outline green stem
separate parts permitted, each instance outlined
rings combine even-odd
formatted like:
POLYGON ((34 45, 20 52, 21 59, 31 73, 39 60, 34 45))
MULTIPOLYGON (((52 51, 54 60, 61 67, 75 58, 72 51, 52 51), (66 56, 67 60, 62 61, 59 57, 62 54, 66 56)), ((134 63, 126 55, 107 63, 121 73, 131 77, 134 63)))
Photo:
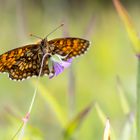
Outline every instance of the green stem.
POLYGON ((137 128, 137 140, 140 140, 140 58, 138 58, 138 66, 137 79, 137 116, 136 120, 137 128))

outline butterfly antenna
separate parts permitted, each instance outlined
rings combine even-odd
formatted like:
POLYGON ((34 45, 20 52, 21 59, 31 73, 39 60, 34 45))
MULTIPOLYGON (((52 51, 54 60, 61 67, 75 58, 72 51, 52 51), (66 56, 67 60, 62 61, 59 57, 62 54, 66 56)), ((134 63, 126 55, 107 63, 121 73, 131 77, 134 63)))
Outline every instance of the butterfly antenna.
POLYGON ((42 40, 44 39, 36 35, 32 34, 29 35, 42 40))
POLYGON ((46 38, 51 34, 64 25, 63 23, 61 24, 49 33, 45 38, 46 38))
MULTIPOLYGON (((47 37, 58 29, 64 25, 63 23, 57 27, 48 34, 45 38, 46 40, 47 38, 47 37)), ((36 35, 32 34, 29 35, 42 40, 44 39, 36 35)))

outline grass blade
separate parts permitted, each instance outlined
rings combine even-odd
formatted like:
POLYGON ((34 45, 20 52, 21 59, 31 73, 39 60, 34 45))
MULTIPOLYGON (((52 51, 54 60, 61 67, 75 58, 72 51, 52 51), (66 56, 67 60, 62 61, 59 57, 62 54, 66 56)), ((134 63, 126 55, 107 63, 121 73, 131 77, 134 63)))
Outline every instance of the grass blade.
POLYGON ((128 101, 125 95, 125 93, 123 85, 119 77, 117 75, 117 80, 116 78, 117 84, 117 91, 119 92, 117 92, 119 96, 120 101, 122 109, 123 109, 123 111, 126 115, 130 113, 130 109, 128 101))
POLYGON ((72 136, 77 129, 78 129, 80 125, 84 120, 91 110, 93 106, 93 103, 92 103, 89 105, 80 112, 77 116, 73 118, 71 122, 67 125, 66 130, 64 132, 64 140, 67 140, 72 138, 72 136))
POLYGON ((134 121, 134 115, 132 112, 128 117, 125 124, 124 125, 123 129, 122 130, 122 134, 120 140, 128 140, 132 139, 132 136, 134 140, 135 138, 133 136, 133 131, 134 127, 133 129, 134 125, 133 127, 134 121))
POLYGON ((115 7, 119 15, 123 22, 128 33, 129 37, 133 44, 134 48, 133 48, 134 50, 137 55, 140 53, 140 40, 139 38, 136 30, 131 19, 126 10, 123 6, 119 0, 113 0, 115 7))
MULTIPOLYGON (((108 118, 103 111, 99 105, 99 104, 96 103, 95 106, 95 108, 99 117, 103 124, 103 125, 107 125, 105 124, 109 122, 106 121, 106 118, 108 118)), ((114 140, 118 139, 117 138, 113 128, 111 128, 113 127, 109 128, 111 132, 112 138, 114 140)))
POLYGON ((110 140, 110 124, 109 119, 107 119, 104 131, 103 140, 110 140))

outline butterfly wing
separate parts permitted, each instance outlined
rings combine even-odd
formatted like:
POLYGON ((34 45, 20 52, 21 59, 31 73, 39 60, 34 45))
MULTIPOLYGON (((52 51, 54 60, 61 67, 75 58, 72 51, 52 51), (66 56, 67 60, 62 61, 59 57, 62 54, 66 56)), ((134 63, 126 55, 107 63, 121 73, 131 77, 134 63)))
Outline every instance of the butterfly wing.
POLYGON ((54 54, 58 54, 62 56, 66 56, 66 59, 72 58, 73 57, 80 56, 80 55, 85 53, 89 47, 90 43, 89 41, 81 38, 76 38, 68 37, 66 38, 60 38, 48 41, 48 42, 50 45, 50 49, 54 51, 53 52, 54 54))
MULTIPOLYGON (((1 55, 0 56, 0 72, 5 72, 9 73, 9 77, 13 80, 22 80, 28 78, 28 77, 37 76, 39 75, 40 67, 41 67, 41 63, 43 55, 39 52, 41 51, 39 46, 37 45, 39 44, 31 44, 23 47, 17 48, 9 51, 1 55)), ((42 74, 40 75, 49 74, 48 66, 47 64, 48 62, 46 58, 45 62, 46 64, 44 68, 43 66, 42 74)))
MULTIPOLYGON (((41 42, 37 43, 39 44, 32 44, 28 45, 18 48, 11 50, 1 55, 0 56, 0 72, 7 72, 12 80, 21 80, 34 76, 38 76, 41 68, 41 66, 43 55, 43 51, 40 46, 41 44, 41 42)), ((48 51, 50 51, 51 54, 58 54, 62 56, 65 56, 65 60, 66 60, 70 58, 78 56, 85 53, 89 46, 89 41, 84 39, 78 38, 73 38, 70 37, 66 38, 60 38, 48 41, 49 46, 48 51)), ((48 66, 48 57, 45 58, 42 70, 41 76, 45 75, 45 74, 49 75, 50 73, 48 66)), ((53 69, 51 73, 54 72, 53 69)), ((46 49, 45 45, 44 48, 46 49)))

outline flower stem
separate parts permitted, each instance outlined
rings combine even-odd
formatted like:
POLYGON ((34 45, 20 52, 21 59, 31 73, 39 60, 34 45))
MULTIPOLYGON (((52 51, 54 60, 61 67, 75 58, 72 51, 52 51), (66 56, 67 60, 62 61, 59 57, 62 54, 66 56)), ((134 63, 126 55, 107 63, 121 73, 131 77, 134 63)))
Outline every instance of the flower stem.
POLYGON ((20 134, 18 140, 22 140, 24 135, 25 129, 26 126, 30 116, 30 114, 32 110, 36 97, 38 87, 39 79, 41 75, 43 67, 43 64, 45 59, 47 55, 47 53, 45 54, 44 55, 42 59, 40 71, 37 79, 36 87, 33 94, 30 105, 28 111, 23 119, 22 118, 23 123, 22 124, 15 134, 12 138, 12 140, 16 139, 15 138, 18 134, 19 132, 20 134))
POLYGON ((138 56, 138 65, 137 78, 137 117, 136 115, 137 119, 136 117, 137 131, 137 140, 140 140, 140 59, 138 56))
POLYGON ((68 90, 68 94, 69 108, 69 114, 70 120, 72 118, 75 112, 76 105, 75 107, 76 104, 75 103, 75 95, 76 97, 75 92, 75 86, 76 88, 75 83, 75 75, 73 66, 72 64, 69 70, 69 77, 68 90))

